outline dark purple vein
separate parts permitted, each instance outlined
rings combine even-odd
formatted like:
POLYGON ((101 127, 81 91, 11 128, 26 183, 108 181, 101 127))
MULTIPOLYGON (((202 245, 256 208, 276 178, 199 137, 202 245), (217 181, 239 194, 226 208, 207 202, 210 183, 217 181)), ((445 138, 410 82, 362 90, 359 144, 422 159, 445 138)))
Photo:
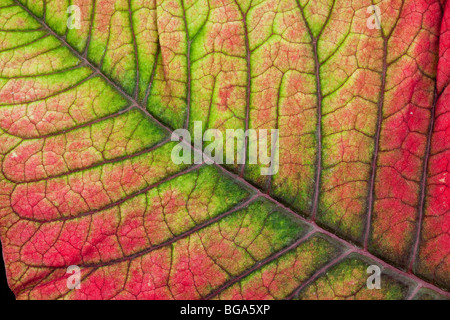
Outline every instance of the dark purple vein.
MULTIPOLYGON (((385 93, 387 68, 393 62, 387 63, 388 48, 387 48, 389 39, 397 26, 400 17, 398 17, 390 31, 386 36, 382 28, 379 30, 383 40, 383 55, 382 68, 380 93, 378 103, 377 118, 376 133, 374 139, 374 152, 371 164, 371 174, 369 183, 366 222, 364 233, 363 244, 364 249, 368 251, 368 244, 371 226, 371 221, 373 212, 376 174, 381 131, 381 127, 383 119, 384 93, 385 93)), ((403 11, 404 2, 402 2, 399 11, 399 15, 403 11)), ((378 16, 375 16, 377 22, 381 27, 381 23, 378 19, 378 16)))
MULTIPOLYGON (((93 78, 98 74, 94 69, 90 71, 94 71, 86 77, 87 78, 82 79, 76 83, 75 83, 68 87, 56 92, 50 94, 41 98, 27 101, 16 102, 5 104, 1 104, 1 102, 0 101, 0 106, 14 106, 33 103, 34 102, 46 100, 48 99, 59 95, 75 88, 79 86, 93 78)), ((85 62, 81 62, 78 66, 82 68, 83 67, 84 67, 88 68, 89 66, 82 64, 85 62)), ((62 73, 68 72, 67 71, 67 70, 63 72, 62 73)), ((18 77, 21 78, 23 77, 18 77)))
MULTIPOLYGON (((245 133, 249 128, 249 118, 250 106, 251 84, 251 54, 249 42, 248 29, 246 20, 248 11, 251 7, 251 2, 246 12, 244 13, 241 7, 237 1, 235 2, 241 14, 244 30, 245 43, 246 53, 247 75, 246 95, 245 118, 245 133)), ((240 172, 240 176, 243 177, 245 172, 245 164, 247 160, 248 144, 248 139, 249 139, 248 135, 245 135, 244 145, 243 162, 245 162, 241 165, 240 172)))
POLYGON ((309 285, 321 275, 327 271, 327 270, 335 265, 340 262, 351 253, 355 252, 354 251, 350 249, 345 251, 330 261, 322 267, 315 272, 308 280, 304 282, 288 296, 284 299, 289 300, 290 300, 297 297, 300 292, 309 285))
MULTIPOLYGON (((125 155, 110 159, 106 159, 96 162, 92 164, 88 167, 84 167, 70 170, 57 174, 49 175, 44 178, 40 179, 32 179, 24 181, 20 181, 20 182, 8 180, 19 185, 19 184, 36 182, 50 180, 48 179, 53 179, 70 175, 75 173, 93 169, 99 167, 106 165, 106 164, 117 163, 135 158, 148 153, 157 149, 171 140, 168 136, 162 140, 149 147, 147 147, 134 153, 125 155)), ((8 154, 12 152, 17 146, 15 148, 8 152, 8 154)), ((2 171, 3 175, 5 175, 4 169, 2 171)))
POLYGON ((422 288, 421 285, 417 285, 406 299, 407 300, 413 300, 416 295, 421 288, 422 288))
POLYGON ((312 42, 315 70, 316 89, 317 99, 317 125, 316 132, 317 144, 316 167, 314 186, 313 201, 311 212, 311 220, 315 221, 317 215, 319 199, 320 187, 320 181, 322 169, 322 91, 320 77, 320 62, 318 56, 318 50, 317 46, 318 40, 327 23, 333 9, 334 5, 334 1, 329 13, 327 20, 324 24, 317 37, 315 37, 309 25, 305 16, 299 0, 297 0, 297 4, 306 28, 312 42))
POLYGON ((150 93, 153 85, 154 79, 156 72, 157 65, 160 52, 160 47, 159 42, 157 42, 157 46, 153 64, 152 71, 147 89, 146 90, 145 96, 143 100, 143 104, 146 105, 147 105, 150 93))
POLYGON ((130 199, 135 197, 148 191, 155 188, 164 183, 172 180, 180 176, 196 170, 200 168, 204 164, 199 164, 190 167, 184 170, 178 172, 170 176, 164 178, 159 181, 149 185, 116 201, 115 201, 97 209, 93 209, 73 216, 63 216, 55 219, 43 220, 25 217, 20 216, 17 212, 14 211, 21 219, 33 222, 42 223, 46 223, 58 221, 64 221, 77 219, 81 217, 91 215, 111 208, 119 205, 130 199))
POLYGON ((89 20, 89 30, 85 45, 85 48, 83 49, 82 56, 85 58, 87 58, 88 49, 90 45, 90 43, 92 36, 92 29, 94 21, 95 12, 96 12, 97 1, 94 0, 93 3, 91 13, 89 20))
POLYGON ((4 128, 0 128, 4 131, 11 135, 19 138, 23 140, 27 140, 44 139, 55 136, 68 133, 75 130, 90 126, 97 123, 116 117, 119 115, 123 114, 132 109, 136 106, 128 106, 118 111, 102 117, 96 118, 93 120, 88 121, 84 123, 81 123, 65 129, 38 136, 32 136, 28 137, 12 134, 4 128))
POLYGON ((184 127, 184 129, 187 129, 189 125, 190 112, 191 98, 191 41, 190 39, 188 27, 186 15, 186 10, 184 6, 184 0, 180 0, 183 12, 183 19, 185 28, 187 47, 187 58, 186 56, 187 62, 187 78, 186 89, 187 93, 186 100, 186 117, 184 127))
POLYGON ((237 276, 229 280, 217 289, 213 291, 204 298, 206 300, 212 299, 224 291, 250 274, 268 264, 283 255, 289 251, 294 249, 302 243, 310 238, 317 231, 313 229, 300 238, 284 248, 264 259, 256 262, 253 266, 237 276))
POLYGON ((363 245, 365 250, 368 250, 368 245, 371 226, 371 222, 373 211, 374 203, 375 183, 377 167, 377 161, 378 159, 381 130, 383 115, 384 95, 386 83, 387 61, 387 50, 388 38, 382 33, 383 41, 383 60, 382 65, 381 84, 378 103, 377 120, 376 129, 376 133, 374 139, 374 151, 371 164, 371 172, 369 181, 367 210, 365 230, 364 231, 364 240, 363 245))
POLYGON ((136 82, 133 96, 135 100, 137 99, 139 91, 139 84, 140 80, 139 71, 139 63, 138 54, 137 43, 135 33, 134 31, 133 20, 131 4, 131 0, 128 0, 128 11, 130 27, 131 34, 134 50, 135 61, 136 67, 136 82))
MULTIPOLYGON (((134 259, 166 246, 170 245, 182 239, 187 237, 196 232, 228 216, 237 211, 242 209, 247 206, 256 199, 259 195, 252 195, 242 202, 229 210, 220 214, 215 217, 205 221, 199 224, 185 232, 173 237, 168 240, 140 251, 133 254, 129 255, 103 263, 85 264, 78 264, 78 266, 83 268, 102 267, 107 266, 125 261, 134 259)), ((64 269, 67 267, 65 266, 60 267, 56 266, 32 266, 38 268, 42 268, 49 267, 57 269, 64 269)))
POLYGON ((414 244, 413 249, 408 266, 409 272, 413 272, 414 265, 416 260, 419 245, 423 219, 425 209, 426 195, 426 188, 427 180, 428 166, 431 150, 431 144, 432 134, 434 129, 435 117, 436 106, 438 98, 437 88, 435 87, 434 97, 434 101, 433 105, 431 109, 431 119, 427 135, 427 139, 425 155, 423 163, 422 176, 420 186, 421 190, 419 207, 418 220, 416 226, 416 232, 414 240, 414 244))

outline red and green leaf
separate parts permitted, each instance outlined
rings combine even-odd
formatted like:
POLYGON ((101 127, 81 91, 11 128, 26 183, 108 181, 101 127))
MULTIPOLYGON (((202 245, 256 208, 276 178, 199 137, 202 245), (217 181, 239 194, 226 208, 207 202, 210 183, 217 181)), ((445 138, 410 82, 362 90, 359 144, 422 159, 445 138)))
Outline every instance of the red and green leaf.
POLYGON ((450 2, 434 0, 372 1, 236 0, 134 0, 126 1, 58 0, 52 1, 0 0, 0 234, 9 285, 18 299, 442 299, 450 296, 450 102, 450 2), (194 121, 201 121, 205 129, 279 129, 280 138, 279 171, 273 176, 260 176, 261 165, 177 165, 172 162, 170 135, 177 128, 193 129, 194 121), (367 267, 374 263, 382 268, 381 290, 366 288, 367 267), (81 267, 81 289, 71 291, 66 284, 70 264, 81 267), (367 28, 367 8, 374 4, 381 9, 381 29, 367 28), (77 5, 81 12, 81 29, 67 28, 68 6, 77 5))

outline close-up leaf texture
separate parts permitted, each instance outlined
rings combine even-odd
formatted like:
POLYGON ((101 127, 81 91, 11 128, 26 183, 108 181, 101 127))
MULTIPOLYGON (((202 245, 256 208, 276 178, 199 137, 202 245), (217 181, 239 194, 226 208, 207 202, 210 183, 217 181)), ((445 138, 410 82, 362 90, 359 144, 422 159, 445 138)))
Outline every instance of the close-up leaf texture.
MULTIPOLYGON (((450 1, 439 0, 109 0, 0 0, 0 236, 8 285, 18 299, 449 299, 450 295, 450 1), (170 138, 176 129, 186 129, 193 133, 195 121, 203 124, 202 130, 218 129, 225 135, 227 129, 279 130, 279 168, 274 175, 261 175, 259 170, 267 164, 175 163, 170 156, 177 143, 170 138), (367 288, 368 266, 381 267, 381 288, 367 288), (72 290, 67 286, 68 266, 79 266, 81 274, 80 287, 72 290), (379 27, 368 27, 375 5, 379 10, 379 27), (79 9, 79 28, 70 28, 74 5, 79 9)), ((185 141, 194 154, 205 151, 185 141)))

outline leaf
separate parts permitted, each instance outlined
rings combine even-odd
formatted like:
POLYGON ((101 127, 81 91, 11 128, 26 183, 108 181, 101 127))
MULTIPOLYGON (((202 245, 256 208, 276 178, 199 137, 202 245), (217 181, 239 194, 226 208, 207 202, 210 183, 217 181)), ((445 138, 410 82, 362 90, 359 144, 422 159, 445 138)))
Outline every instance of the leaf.
MULTIPOLYGON (((450 297, 449 172, 449 49, 450 4, 445 1, 383 1, 375 3, 381 10, 381 28, 368 28, 371 1, 235 0, 27 1, 0 0, 0 234, 9 285, 18 299, 444 299, 450 297), (279 171, 271 177, 259 174, 265 164, 175 164, 171 159, 173 130, 186 127, 193 135, 195 121, 203 122, 202 133, 209 129, 279 129, 279 171), (369 289, 367 268, 373 264, 381 269, 381 289, 369 289), (79 266, 82 278, 79 289, 70 289, 68 266, 79 266), (80 8, 80 28, 68 29, 69 5, 80 8)), ((245 155, 248 161, 250 151, 247 137, 245 155)))

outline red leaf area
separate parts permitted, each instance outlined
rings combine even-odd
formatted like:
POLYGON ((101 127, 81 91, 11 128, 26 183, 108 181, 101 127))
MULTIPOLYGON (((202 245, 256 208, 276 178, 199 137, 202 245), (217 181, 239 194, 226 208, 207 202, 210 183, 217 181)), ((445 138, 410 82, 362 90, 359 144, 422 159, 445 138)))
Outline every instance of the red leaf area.
MULTIPOLYGON (((9 286, 18 299, 449 299, 450 292, 450 2, 440 0, 376 2, 381 14, 380 28, 369 28, 371 1, 236 0, 38 1, 0 0, 0 236, 9 286), (170 140, 174 130, 184 128, 193 133, 194 121, 202 121, 204 129, 279 129, 279 170, 272 177, 259 174, 265 164, 175 164, 170 156, 177 143, 170 140), (369 289, 367 268, 373 264, 381 268, 381 289, 369 289), (79 28, 68 28, 69 4, 79 8, 79 28)), ((183 146, 195 153, 207 152, 185 142, 183 146)))

